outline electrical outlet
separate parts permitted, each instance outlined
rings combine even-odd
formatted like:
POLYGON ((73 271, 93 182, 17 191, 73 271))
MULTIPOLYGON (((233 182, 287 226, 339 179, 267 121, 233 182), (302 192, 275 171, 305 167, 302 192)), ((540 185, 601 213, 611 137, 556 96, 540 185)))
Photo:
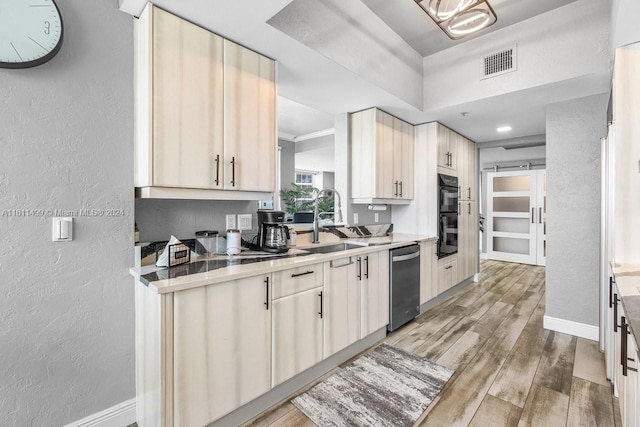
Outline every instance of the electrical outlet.
POLYGON ((247 230, 251 230, 252 228, 252 215, 250 214, 240 214, 237 216, 238 222, 238 228, 240 231, 247 230))
POLYGON ((358 213, 354 213, 353 216, 353 221, 354 225, 357 225, 358 223, 358 213))
POLYGON ((237 225, 236 216, 237 215, 230 214, 226 215, 226 229, 228 230, 237 229, 237 225))
POLYGON ((374 216, 374 220, 376 223, 379 222, 379 213, 375 213, 374 216))
POLYGON ((258 202, 259 206, 259 209, 270 210, 274 209, 274 205, 273 200, 262 200, 258 202))

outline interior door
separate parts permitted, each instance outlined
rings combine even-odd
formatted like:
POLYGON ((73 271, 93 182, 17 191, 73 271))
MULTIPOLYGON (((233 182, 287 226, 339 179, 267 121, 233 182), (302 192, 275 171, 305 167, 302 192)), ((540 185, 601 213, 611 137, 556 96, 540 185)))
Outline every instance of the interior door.
POLYGON ((537 195, 536 191, 537 181, 533 171, 515 171, 513 172, 496 172, 488 174, 487 191, 487 238, 488 258, 497 260, 530 264, 536 264, 537 252, 536 199, 537 195))

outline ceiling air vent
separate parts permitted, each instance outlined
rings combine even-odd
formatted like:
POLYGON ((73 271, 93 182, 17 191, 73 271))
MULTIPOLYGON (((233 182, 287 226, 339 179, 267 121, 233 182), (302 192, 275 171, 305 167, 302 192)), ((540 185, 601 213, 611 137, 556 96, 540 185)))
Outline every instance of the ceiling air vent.
POLYGON ((517 46, 514 46, 507 49, 484 56, 481 62, 481 80, 497 76, 517 70, 517 46))

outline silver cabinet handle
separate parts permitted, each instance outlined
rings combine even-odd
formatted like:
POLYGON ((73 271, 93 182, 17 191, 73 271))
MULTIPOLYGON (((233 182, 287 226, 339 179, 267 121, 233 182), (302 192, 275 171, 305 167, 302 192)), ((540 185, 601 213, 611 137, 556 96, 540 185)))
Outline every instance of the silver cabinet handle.
POLYGON ((400 181, 399 185, 400 190, 399 197, 403 197, 403 183, 404 182, 400 181))
POLYGON ((470 202, 468 205, 468 215, 472 214, 471 213, 470 206, 470 202))
POLYGON ((365 259, 365 268, 366 266, 365 273, 365 278, 369 279, 369 256, 366 256, 365 259))
POLYGON ((395 191, 394 196, 397 197, 398 195, 398 190, 399 182, 397 181, 395 181, 395 191))
POLYGON ((357 259, 357 277, 360 282, 362 279, 362 259, 363 258, 359 257, 357 259))
POLYGON ((346 260, 349 261, 343 264, 337 264, 336 261, 330 261, 330 268, 339 268, 354 264, 354 263, 351 259, 351 257, 350 257, 346 260))
POLYGON ((541 225, 543 221, 542 220, 542 209, 540 206, 539 211, 539 222, 541 225))
POLYGON ((454 268, 452 267, 454 266, 450 265, 444 268, 447 270, 454 268))
POLYGON ((535 222, 535 208, 531 208, 531 223, 534 224, 535 222))
POLYGON ((468 199, 471 200, 471 187, 468 187, 468 199))
POLYGON ((457 214, 460 215, 461 213, 461 204, 459 201, 458 206, 458 210, 457 214))
POLYGON ((420 256, 420 252, 418 251, 419 252, 411 253, 406 255, 396 256, 392 257, 392 261, 394 262, 410 260, 416 258, 420 256))

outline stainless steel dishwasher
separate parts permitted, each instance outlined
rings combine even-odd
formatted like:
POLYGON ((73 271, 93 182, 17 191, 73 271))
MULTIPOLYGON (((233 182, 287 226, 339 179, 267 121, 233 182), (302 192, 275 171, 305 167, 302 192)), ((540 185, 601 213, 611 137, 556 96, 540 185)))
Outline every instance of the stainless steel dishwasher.
POLYGON ((416 244, 391 250, 390 255, 390 320, 388 331, 393 331, 413 319, 419 314, 420 308, 420 246, 416 244))

